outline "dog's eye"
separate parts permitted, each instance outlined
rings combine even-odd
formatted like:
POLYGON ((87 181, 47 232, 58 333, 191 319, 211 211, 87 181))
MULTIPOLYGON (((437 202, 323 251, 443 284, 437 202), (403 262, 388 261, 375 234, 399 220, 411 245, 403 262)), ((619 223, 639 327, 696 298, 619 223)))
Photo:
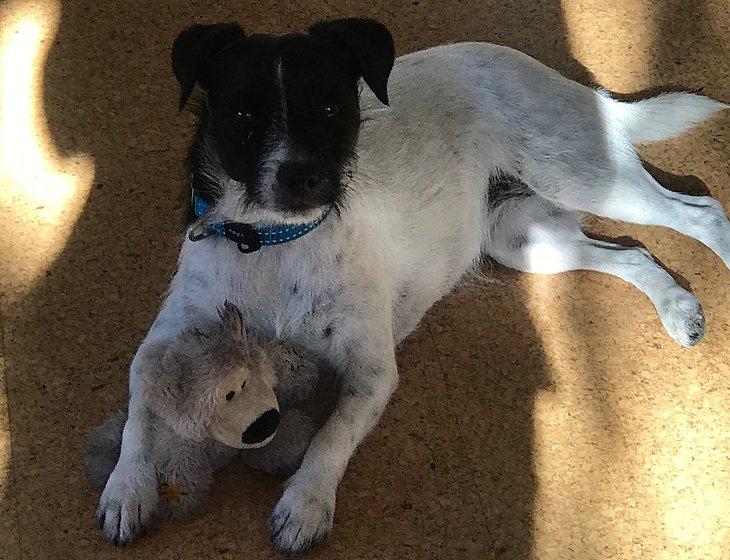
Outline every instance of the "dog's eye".
POLYGON ((234 116, 234 120, 237 126, 239 133, 239 139, 241 144, 244 144, 252 137, 253 133, 252 126, 254 118, 251 112, 243 111, 237 111, 234 116))
POLYGON ((323 107, 323 111, 326 116, 331 118, 332 117, 336 116, 340 111, 340 106, 339 106, 335 104, 328 104, 323 107))
POLYGON ((241 389, 244 389, 246 385, 246 381, 244 381, 241 386, 241 389))
POLYGON ((236 394, 235 391, 231 391, 227 393, 225 397, 227 401, 229 401, 234 398, 235 394, 236 394))
POLYGON ((249 124, 253 119, 252 113, 245 111, 237 111, 235 114, 235 120, 240 123, 249 124))

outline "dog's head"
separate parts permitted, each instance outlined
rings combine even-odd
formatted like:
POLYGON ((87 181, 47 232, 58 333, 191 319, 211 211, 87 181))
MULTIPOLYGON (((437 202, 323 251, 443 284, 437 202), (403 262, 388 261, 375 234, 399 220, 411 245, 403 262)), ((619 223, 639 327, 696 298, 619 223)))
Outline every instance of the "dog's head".
POLYGON ((313 25, 307 33, 281 36, 248 36, 238 24, 195 25, 183 31, 176 39, 172 51, 173 70, 181 88, 180 105, 184 107, 196 83, 205 93, 199 132, 193 150, 192 169, 213 183, 209 188, 218 196, 237 197, 242 206, 274 219, 295 220, 314 215, 326 207, 340 203, 343 195, 343 175, 353 155, 360 124, 358 81, 361 77, 381 102, 388 104, 387 81, 395 59, 392 36, 382 24, 366 19, 344 19, 313 25))

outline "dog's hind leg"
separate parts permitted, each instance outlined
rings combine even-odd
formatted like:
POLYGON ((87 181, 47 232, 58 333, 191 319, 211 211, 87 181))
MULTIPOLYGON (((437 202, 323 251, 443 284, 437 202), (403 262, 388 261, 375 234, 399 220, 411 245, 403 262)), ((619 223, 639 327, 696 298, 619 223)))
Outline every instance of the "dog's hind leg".
POLYGON ((564 207, 632 223, 667 227, 698 240, 713 250, 730 268, 730 223, 720 203, 709 196, 691 196, 666 190, 645 170, 631 142, 662 139, 674 135, 725 106, 710 99, 690 94, 671 94, 632 104, 624 103, 597 94, 597 104, 590 116, 584 114, 581 121, 571 129, 572 138, 559 126, 561 151, 556 152, 553 144, 542 138, 541 156, 529 155, 524 179, 539 195, 564 207))
POLYGON ((522 271, 543 274, 551 274, 574 270, 592 270, 611 274, 631 283, 647 295, 655 307, 667 332, 682 345, 687 347, 695 345, 704 333, 705 323, 700 303, 691 293, 680 287, 666 271, 656 263, 649 252, 642 248, 628 247, 588 238, 581 229, 576 215, 536 195, 517 179, 503 175, 490 186, 491 201, 487 213, 486 252, 501 264, 522 271))
POLYGON ((670 191, 661 186, 643 167, 638 158, 623 161, 613 177, 608 177, 606 183, 586 185, 582 188, 560 190, 557 196, 551 197, 554 201, 569 208, 613 219, 644 225, 654 225, 668 227, 702 242, 716 253, 730 269, 730 223, 720 203, 710 196, 691 196, 670 191))

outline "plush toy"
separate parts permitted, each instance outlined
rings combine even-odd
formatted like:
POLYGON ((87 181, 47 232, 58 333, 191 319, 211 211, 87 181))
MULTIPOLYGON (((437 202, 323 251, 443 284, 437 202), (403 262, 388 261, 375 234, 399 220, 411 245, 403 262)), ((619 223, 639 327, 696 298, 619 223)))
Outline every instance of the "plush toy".
MULTIPOLYGON (((158 474, 160 497, 156 514, 162 518, 178 518, 188 513, 200 503, 210 485, 214 471, 236 457, 251 467, 288 476, 298 467, 310 441, 327 414, 327 391, 318 367, 293 346, 281 342, 265 341, 246 331, 239 310, 227 301, 219 314, 219 319, 182 334, 167 346, 158 368, 142 381, 144 399, 152 415, 150 439, 151 459, 158 474), (310 397, 317 392, 317 403, 310 397)), ((103 488, 119 457, 125 414, 119 411, 101 425, 92 429, 88 436, 85 463, 89 480, 99 488, 103 488)))

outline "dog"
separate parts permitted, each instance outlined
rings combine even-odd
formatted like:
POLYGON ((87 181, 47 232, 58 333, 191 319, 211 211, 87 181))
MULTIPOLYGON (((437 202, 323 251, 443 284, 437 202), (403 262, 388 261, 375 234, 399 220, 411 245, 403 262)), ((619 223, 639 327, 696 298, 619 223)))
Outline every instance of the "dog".
POLYGON ((606 92, 578 85, 522 53, 506 47, 480 43, 449 44, 395 58, 393 41, 385 26, 367 19, 345 19, 316 24, 305 33, 282 36, 249 36, 236 23, 192 26, 177 36, 172 51, 172 67, 181 89, 181 108, 198 85, 202 92, 200 120, 189 157, 195 214, 182 245, 178 268, 163 306, 131 364, 129 409, 119 460, 104 489, 97 512, 104 534, 116 543, 126 543, 145 530, 157 486, 150 460, 148 415, 138 380, 159 362, 158 349, 198 322, 210 319, 226 299, 240 308, 246 324, 272 338, 298 343, 338 372, 338 403, 309 446, 300 467, 288 481, 268 523, 274 546, 284 554, 302 553, 326 537, 332 528, 337 486, 356 447, 376 424, 398 383, 394 347, 415 328, 428 308, 451 290, 486 255, 510 268, 544 275, 583 268, 609 273, 630 282, 650 298, 667 333, 683 346, 696 345, 706 329, 701 304, 642 249, 593 239, 581 231, 580 214, 588 213, 633 223, 668 227, 699 240, 730 265, 730 224, 721 205, 714 198, 676 193, 661 187, 643 167, 633 145, 674 137, 728 105, 691 93, 670 93, 632 103, 619 102, 606 92))

